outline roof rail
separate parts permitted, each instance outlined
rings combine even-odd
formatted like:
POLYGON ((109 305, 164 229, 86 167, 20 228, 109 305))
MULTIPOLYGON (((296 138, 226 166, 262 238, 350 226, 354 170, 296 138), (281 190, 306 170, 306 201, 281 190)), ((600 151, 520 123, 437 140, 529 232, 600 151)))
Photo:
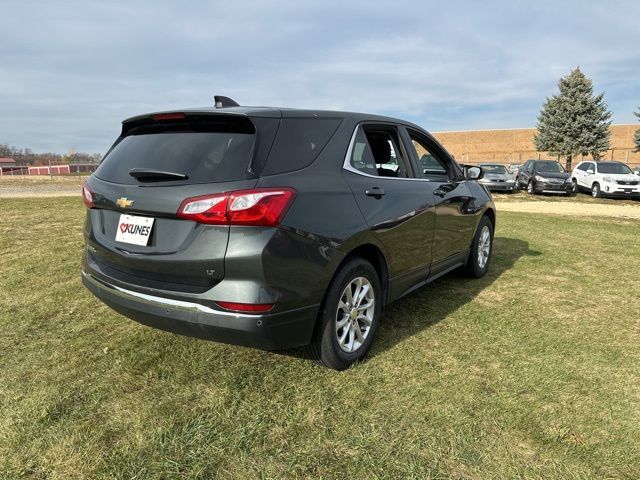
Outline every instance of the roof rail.
POLYGON ((220 96, 216 95, 215 97, 214 95, 215 104, 215 108, 235 107, 240 106, 237 102, 230 98, 225 96, 220 96))

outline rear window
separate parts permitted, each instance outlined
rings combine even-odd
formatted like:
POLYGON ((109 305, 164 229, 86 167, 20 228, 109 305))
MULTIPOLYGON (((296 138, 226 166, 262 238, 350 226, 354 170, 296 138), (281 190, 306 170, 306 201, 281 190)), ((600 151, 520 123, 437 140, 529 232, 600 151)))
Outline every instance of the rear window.
POLYGON ((301 169, 308 166, 314 161, 336 131, 342 120, 334 118, 287 118, 282 120, 267 163, 262 171, 262 175, 275 175, 301 169))
POLYGON ((247 178, 247 172, 253 153, 256 135, 245 130, 240 133, 225 131, 205 131, 175 129, 175 125, 167 131, 157 131, 163 129, 142 129, 140 134, 134 131, 120 140, 107 155, 96 171, 95 176, 106 181, 123 184, 139 184, 137 180, 128 174, 131 169, 151 169, 183 174, 188 177, 185 183, 204 183, 241 180, 247 178))

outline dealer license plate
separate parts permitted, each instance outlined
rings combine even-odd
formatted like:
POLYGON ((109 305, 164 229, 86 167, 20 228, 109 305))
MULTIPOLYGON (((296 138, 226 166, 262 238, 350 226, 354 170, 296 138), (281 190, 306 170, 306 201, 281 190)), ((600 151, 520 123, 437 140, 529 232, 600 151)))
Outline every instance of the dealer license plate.
POLYGON ((134 215, 121 214, 118 224, 115 240, 119 242, 143 246, 147 246, 149 241, 153 225, 155 219, 150 217, 132 216, 134 215))

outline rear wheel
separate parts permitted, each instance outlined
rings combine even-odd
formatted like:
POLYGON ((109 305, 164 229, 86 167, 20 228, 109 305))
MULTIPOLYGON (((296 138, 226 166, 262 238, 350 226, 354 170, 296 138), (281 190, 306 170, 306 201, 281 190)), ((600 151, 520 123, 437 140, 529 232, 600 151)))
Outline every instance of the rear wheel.
POLYGON ((337 370, 344 370, 356 362, 364 358, 373 340, 380 319, 382 302, 382 290, 377 272, 369 262, 355 256, 346 262, 337 273, 329 287, 319 314, 318 323, 312 341, 306 348, 308 354, 319 364, 337 370))
POLYGON ((595 198, 600 198, 601 196, 601 192, 600 187, 598 183, 594 183, 592 186, 591 193, 592 197, 595 198))
POLYGON ((484 216, 478 226, 472 242, 469 257, 465 269, 467 274, 475 278, 479 278, 485 275, 488 269, 491 257, 493 240, 494 228, 492 221, 488 216, 484 216))
POLYGON ((577 179, 573 178, 575 179, 572 179, 572 193, 574 193, 574 194, 578 192, 578 188, 577 179))

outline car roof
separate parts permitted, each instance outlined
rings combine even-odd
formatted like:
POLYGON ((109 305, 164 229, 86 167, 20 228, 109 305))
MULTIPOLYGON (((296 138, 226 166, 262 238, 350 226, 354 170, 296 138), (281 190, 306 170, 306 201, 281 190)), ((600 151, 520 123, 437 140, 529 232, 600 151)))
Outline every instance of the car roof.
POLYGON ((146 118, 155 115, 175 113, 198 114, 226 114, 256 117, 277 118, 350 118, 357 122, 366 121, 393 123, 401 124, 422 130, 423 128, 411 122, 396 118, 380 115, 355 112, 326 110, 303 109, 259 106, 239 106, 237 107, 226 107, 222 108, 208 107, 180 109, 152 112, 131 117, 124 120, 123 123, 127 123, 146 118))

